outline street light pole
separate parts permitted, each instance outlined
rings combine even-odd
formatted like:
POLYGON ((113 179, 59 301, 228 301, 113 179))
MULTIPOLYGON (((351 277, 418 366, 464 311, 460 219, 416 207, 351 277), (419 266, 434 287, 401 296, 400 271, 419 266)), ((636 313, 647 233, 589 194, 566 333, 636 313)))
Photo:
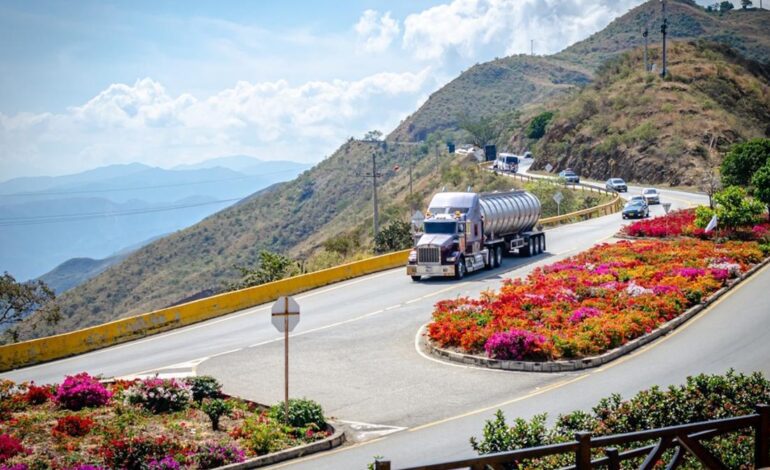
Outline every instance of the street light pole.
POLYGON ((372 170, 373 192, 373 235, 375 240, 379 230, 378 215, 378 210, 377 187, 377 178, 376 155, 376 151, 372 153, 372 163, 373 167, 372 170))

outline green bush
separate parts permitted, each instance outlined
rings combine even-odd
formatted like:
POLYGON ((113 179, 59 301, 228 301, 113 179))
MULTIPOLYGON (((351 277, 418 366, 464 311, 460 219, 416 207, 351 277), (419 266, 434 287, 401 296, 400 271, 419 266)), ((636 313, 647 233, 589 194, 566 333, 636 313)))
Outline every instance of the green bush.
POLYGON ((719 226, 729 228, 734 228, 746 226, 758 223, 764 211, 764 207, 761 202, 748 198, 747 194, 742 188, 735 186, 730 186, 719 192, 714 195, 715 207, 713 211, 706 207, 698 207, 696 210, 696 227, 705 228, 714 213, 717 215, 719 226))
MULTIPOLYGON (((314 400, 304 399, 289 399, 289 419, 286 424, 295 427, 301 428, 306 427, 311 424, 317 425, 319 429, 323 430, 326 426, 326 422, 323 413, 322 407, 314 400)), ((268 414, 273 419, 279 422, 286 422, 285 415, 285 407, 284 403, 280 403, 271 407, 268 414)))
POLYGON ((193 376, 185 379, 186 383, 190 386, 193 398, 193 400, 200 404, 205 398, 218 398, 221 394, 221 385, 216 378, 209 376, 193 376))
POLYGON ((410 224, 399 220, 393 220, 380 230, 375 239, 375 251, 378 253, 385 253, 412 248, 413 241, 410 224))
POLYGON ((278 422, 263 419, 259 416, 253 416, 246 421, 242 429, 249 447, 258 455, 262 455, 278 451, 286 448, 289 444, 289 437, 286 431, 285 426, 278 422))
POLYGON ((529 124, 527 128, 526 133, 527 137, 533 139, 538 139, 544 136, 546 127, 550 122, 554 116, 554 112, 547 111, 540 114, 534 118, 529 124))
POLYGON ((219 421, 222 416, 229 416, 233 410, 233 405, 223 399, 212 399, 204 402, 201 407, 202 411, 208 416, 211 421, 213 431, 219 431, 219 421))
MULTIPOLYGON (((589 431, 595 436, 625 433, 749 414, 753 412, 756 404, 767 403, 770 398, 770 382, 759 372, 747 375, 730 370, 724 375, 700 375, 687 378, 686 384, 665 389, 655 386, 640 392, 629 400, 623 400, 620 395, 614 394, 600 400, 590 413, 579 411, 559 416, 554 427, 546 428, 546 414, 537 415, 530 420, 516 419, 511 427, 506 423, 504 414, 499 409, 493 418, 485 423, 482 440, 470 439, 472 447, 480 454, 513 450, 520 448, 552 444, 574 440, 575 431, 589 431)), ((738 432, 712 439, 703 442, 710 451, 731 468, 744 468, 753 461, 753 430, 747 429, 738 432)), ((543 469, 569 465, 574 459, 574 455, 564 455, 523 462, 519 462, 520 468, 543 469)), ((702 468, 693 459, 687 458, 681 468, 702 468)), ((670 458, 672 452, 668 451, 663 458, 670 458)), ((620 446, 622 451, 630 447, 620 446)))

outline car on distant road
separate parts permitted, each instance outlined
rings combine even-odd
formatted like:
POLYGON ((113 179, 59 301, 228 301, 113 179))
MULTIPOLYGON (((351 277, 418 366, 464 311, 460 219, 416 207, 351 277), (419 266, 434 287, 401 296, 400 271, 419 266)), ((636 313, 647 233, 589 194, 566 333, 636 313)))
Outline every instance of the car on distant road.
POLYGON ((576 184, 580 182, 580 178, 579 177, 573 170, 569 169, 565 169, 559 173, 559 177, 565 180, 565 182, 570 183, 574 183, 576 184))
POLYGON ((648 205, 655 204, 660 204, 660 195, 657 189, 653 188, 644 188, 642 191, 642 195, 647 203, 648 205))
POLYGON ((627 203, 622 211, 622 219, 639 218, 645 218, 649 217, 649 207, 644 201, 640 200, 632 200, 627 203))
POLYGON ((532 159, 533 157, 532 153, 530 151, 526 151, 523 156, 526 159, 532 159))
POLYGON ((635 195, 631 197, 628 202, 639 201, 641 201, 645 203, 646 205, 646 200, 644 196, 640 195, 635 195))
POLYGON ((620 178, 609 178, 606 183, 606 189, 619 192, 627 192, 628 190, 626 182, 620 178))
POLYGON ((513 154, 507 153, 500 153, 493 167, 501 171, 514 173, 518 172, 519 161, 519 157, 513 154))

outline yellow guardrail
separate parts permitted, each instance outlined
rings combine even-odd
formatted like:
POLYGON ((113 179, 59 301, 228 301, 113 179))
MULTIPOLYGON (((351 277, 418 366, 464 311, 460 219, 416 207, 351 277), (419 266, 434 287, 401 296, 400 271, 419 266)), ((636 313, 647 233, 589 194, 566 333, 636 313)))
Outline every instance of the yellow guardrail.
POLYGON ((221 294, 179 305, 154 311, 67 333, 0 346, 0 372, 84 353, 203 321, 240 310, 269 302, 283 295, 291 295, 337 282, 405 265, 410 249, 354 262, 253 287, 221 294))
MULTIPOLYGON (((107 347, 203 321, 272 301, 283 295, 290 295, 372 273, 405 265, 410 250, 403 250, 350 263, 249 288, 217 295, 179 305, 158 310, 67 333, 0 346, 0 372, 63 358, 107 347)), ((623 205, 617 193, 614 200, 596 207, 558 216, 541 219, 539 224, 550 225, 580 217, 603 213, 607 215, 623 205)), ((572 185, 584 190, 606 191, 583 185, 572 185)), ((521 179, 538 179, 523 175, 515 175, 521 179)))

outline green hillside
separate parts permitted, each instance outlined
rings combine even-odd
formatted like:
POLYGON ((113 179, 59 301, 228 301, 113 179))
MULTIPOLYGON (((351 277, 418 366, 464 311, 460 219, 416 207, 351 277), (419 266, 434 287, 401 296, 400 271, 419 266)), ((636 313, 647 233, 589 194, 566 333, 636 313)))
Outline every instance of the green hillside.
MULTIPOLYGON (((660 0, 650 0, 611 22, 606 28, 552 56, 534 56, 518 55, 475 65, 432 95, 418 110, 402 122, 393 133, 394 138, 409 141, 420 140, 435 130, 456 128, 460 117, 465 114, 476 116, 493 116, 512 110, 543 103, 589 82, 600 65, 610 58, 643 44, 642 30, 648 26, 650 45, 660 44, 660 0)), ((770 63, 770 36, 767 32, 770 21, 770 10, 736 10, 722 14, 708 12, 690 0, 668 0, 667 5, 668 37, 675 40, 692 39, 708 40, 728 45, 747 57, 762 63, 770 63)))
MULTIPOLYGON (((533 148, 538 158, 533 168, 541 169, 549 162, 558 170, 568 167, 587 177, 601 179, 616 176, 632 181, 697 187, 703 180, 705 173, 719 164, 721 156, 733 142, 770 135, 770 67, 743 58, 727 46, 711 43, 675 42, 669 49, 669 77, 663 81, 657 74, 644 73, 642 50, 638 49, 625 54, 601 68, 593 85, 570 97, 552 105, 555 115, 544 136, 533 148)), ((660 48, 653 48, 650 52, 654 58, 660 55, 660 48)))

